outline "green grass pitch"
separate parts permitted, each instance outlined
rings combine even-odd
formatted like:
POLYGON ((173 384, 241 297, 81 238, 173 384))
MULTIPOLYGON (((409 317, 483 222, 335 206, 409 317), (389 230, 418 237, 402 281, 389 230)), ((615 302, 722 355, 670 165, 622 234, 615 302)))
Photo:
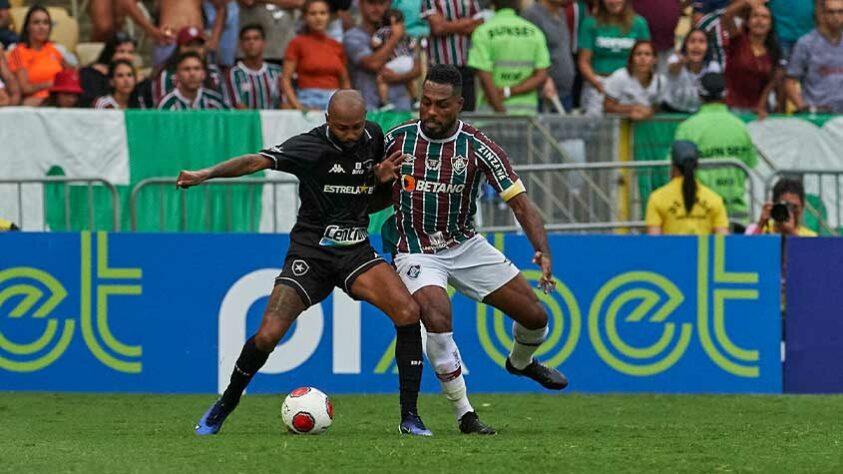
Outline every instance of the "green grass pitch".
POLYGON ((423 396, 420 405, 424 420, 436 435, 430 439, 402 437, 397 434, 397 396, 334 396, 335 422, 323 436, 300 436, 285 433, 280 418, 281 396, 246 396, 218 436, 202 438, 193 435, 193 425, 214 398, 209 396, 106 395, 7 393, 0 394, 0 472, 153 472, 157 474, 172 472, 503 472, 521 474, 537 472, 667 472, 843 472, 843 396, 524 395, 474 395, 472 400, 482 419, 500 430, 495 438, 459 435, 448 404, 440 396, 423 396))

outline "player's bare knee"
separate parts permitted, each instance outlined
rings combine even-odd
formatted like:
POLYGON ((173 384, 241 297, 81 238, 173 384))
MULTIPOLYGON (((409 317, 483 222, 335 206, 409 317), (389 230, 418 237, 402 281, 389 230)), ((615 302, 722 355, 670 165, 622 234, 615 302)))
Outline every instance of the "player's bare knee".
POLYGON ((283 335, 273 329, 262 326, 254 337, 254 341, 257 348, 264 352, 269 353, 273 351, 283 335))
POLYGON ((524 327, 531 330, 540 329, 547 326, 548 322, 548 318, 546 310, 539 302, 535 302, 535 303, 524 309, 522 314, 518 321, 524 327))
POLYGON ((418 304, 413 299, 409 299, 398 308, 394 315, 394 321, 396 325, 400 326, 418 323, 420 320, 420 309, 418 304))

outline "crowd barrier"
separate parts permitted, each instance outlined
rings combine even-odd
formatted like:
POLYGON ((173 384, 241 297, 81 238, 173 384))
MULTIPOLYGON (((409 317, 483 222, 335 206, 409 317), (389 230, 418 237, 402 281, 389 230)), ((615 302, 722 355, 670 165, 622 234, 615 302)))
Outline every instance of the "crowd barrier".
MULTIPOLYGON (((0 236, 0 387, 7 390, 212 393, 223 388, 246 336, 255 331, 289 241, 285 234, 85 233, 12 233, 0 236)), ((574 392, 654 392, 779 393, 782 389, 779 298, 780 240, 776 237, 663 238, 553 235, 550 240, 558 286, 553 294, 539 296, 550 316, 549 338, 536 354, 539 359, 566 372, 574 392)), ((332 393, 395 392, 394 327, 383 314, 337 290, 327 300, 305 311, 249 388, 253 393, 278 393, 300 385, 316 385, 332 393)), ((524 392, 541 390, 532 382, 508 375, 502 366, 511 344, 509 319, 456 293, 453 302, 455 337, 461 349, 470 388, 476 392, 524 392)), ((524 236, 493 234, 490 241, 505 252, 533 284, 539 275, 531 260, 533 249, 524 236)), ((428 365, 422 387, 428 393, 440 389, 428 365)))

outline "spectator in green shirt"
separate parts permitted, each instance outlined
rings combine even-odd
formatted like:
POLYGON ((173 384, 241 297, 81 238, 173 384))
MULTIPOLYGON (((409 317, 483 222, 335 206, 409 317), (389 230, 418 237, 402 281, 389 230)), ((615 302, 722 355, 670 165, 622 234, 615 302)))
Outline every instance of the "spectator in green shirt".
MULTIPOLYGON (((746 125, 743 121, 729 111, 723 100, 725 81, 722 73, 707 73, 701 79, 701 99, 703 104, 700 110, 680 124, 675 135, 675 140, 689 140, 698 146, 702 160, 735 158, 741 161, 751 169, 757 165, 758 158, 746 125)), ((743 227, 748 221, 750 209, 746 189, 746 174, 741 170, 725 167, 698 171, 698 176, 702 182, 722 197, 726 205, 729 216, 741 226, 734 230, 743 232, 743 227)))
POLYGON ((548 77, 547 69, 551 64, 545 36, 536 25, 518 16, 516 12, 519 0, 492 0, 497 13, 490 20, 476 28, 472 34, 468 65, 476 70, 484 91, 481 106, 485 108, 491 107, 495 112, 526 115, 535 114, 538 109, 538 89, 543 86, 548 77))
POLYGON ((579 47, 578 66, 584 80, 581 101, 581 108, 586 115, 598 115, 602 112, 605 92, 604 86, 605 78, 626 65, 631 50, 637 40, 650 40, 650 33, 646 20, 634 12, 629 0, 598 0, 594 16, 589 16, 583 21, 578 38, 579 47))

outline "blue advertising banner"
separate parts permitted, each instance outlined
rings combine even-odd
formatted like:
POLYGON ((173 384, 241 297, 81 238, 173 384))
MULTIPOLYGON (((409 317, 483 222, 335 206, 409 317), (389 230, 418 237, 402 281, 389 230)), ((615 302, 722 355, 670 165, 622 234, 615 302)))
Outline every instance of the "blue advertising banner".
MULTIPOLYGON (((223 390, 244 340, 255 331, 288 245, 287 235, 200 234, 13 234, 0 235, 0 389, 11 390, 208 393, 223 390)), ((779 241, 777 237, 727 238, 596 236, 551 236, 558 292, 540 297, 549 312, 550 335, 536 357, 564 371, 571 380, 570 390, 588 392, 781 392, 779 292, 779 241)), ((395 392, 394 327, 382 313, 337 291, 301 316, 248 389, 253 393, 279 393, 301 385, 315 385, 331 393, 395 392)), ((511 344, 511 322, 498 312, 456 293, 453 297, 454 331, 464 359, 468 386, 474 392, 520 392, 541 390, 533 382, 508 375, 502 367, 511 344)), ((490 238, 533 282, 539 278, 526 237, 495 235, 490 238)), ((423 390, 438 391, 438 383, 427 366, 423 390)))
POLYGON ((812 238, 808 239, 791 239, 787 240, 786 305, 785 332, 786 336, 785 391, 789 393, 843 393, 843 367, 840 363, 843 358, 843 312, 840 301, 843 290, 843 240, 832 238, 812 238))

